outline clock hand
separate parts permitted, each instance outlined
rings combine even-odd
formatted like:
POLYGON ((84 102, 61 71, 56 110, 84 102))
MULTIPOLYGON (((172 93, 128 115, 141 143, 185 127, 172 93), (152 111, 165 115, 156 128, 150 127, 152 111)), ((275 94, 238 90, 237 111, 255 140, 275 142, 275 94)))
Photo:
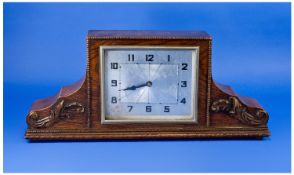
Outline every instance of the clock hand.
POLYGON ((152 86, 152 82, 150 81, 145 82, 147 83, 141 84, 136 86, 136 85, 128 87, 124 89, 120 89, 119 91, 133 90, 137 90, 135 89, 139 88, 147 86, 150 87, 152 86))

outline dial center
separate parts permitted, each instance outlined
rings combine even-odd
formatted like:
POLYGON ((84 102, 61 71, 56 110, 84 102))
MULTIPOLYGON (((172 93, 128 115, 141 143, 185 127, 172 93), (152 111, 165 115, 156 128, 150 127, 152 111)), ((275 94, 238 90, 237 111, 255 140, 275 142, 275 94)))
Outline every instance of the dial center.
POLYGON ((151 81, 147 81, 146 85, 149 87, 151 87, 152 86, 152 82, 151 81))

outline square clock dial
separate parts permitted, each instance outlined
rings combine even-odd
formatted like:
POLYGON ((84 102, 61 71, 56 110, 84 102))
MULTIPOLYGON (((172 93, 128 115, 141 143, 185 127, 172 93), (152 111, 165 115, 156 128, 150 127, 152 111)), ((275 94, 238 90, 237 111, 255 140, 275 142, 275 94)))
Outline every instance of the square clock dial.
POLYGON ((197 99, 199 51, 199 47, 153 47, 115 46, 100 46, 101 75, 102 119, 102 123, 127 122, 197 122, 197 99))

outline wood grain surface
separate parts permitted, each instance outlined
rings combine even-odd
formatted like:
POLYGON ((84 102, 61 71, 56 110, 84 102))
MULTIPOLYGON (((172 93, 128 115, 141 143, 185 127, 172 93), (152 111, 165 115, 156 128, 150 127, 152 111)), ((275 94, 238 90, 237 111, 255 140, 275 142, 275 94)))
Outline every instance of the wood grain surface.
POLYGON ((69 140, 92 139, 144 139, 183 138, 259 138, 271 135, 267 127, 268 115, 266 112, 256 100, 246 97, 239 96, 228 86, 215 83, 211 76, 211 36, 204 32, 186 32, 164 31, 89 31, 87 39, 87 52, 88 52, 86 76, 73 85, 62 88, 59 93, 54 96, 41 100, 35 102, 32 106, 27 117, 28 128, 24 138, 35 140, 69 140), (106 45, 151 46, 200 46, 199 62, 198 99, 198 123, 189 124, 179 123, 133 123, 111 124, 101 124, 101 112, 100 107, 101 103, 100 92, 100 75, 99 48, 106 45))

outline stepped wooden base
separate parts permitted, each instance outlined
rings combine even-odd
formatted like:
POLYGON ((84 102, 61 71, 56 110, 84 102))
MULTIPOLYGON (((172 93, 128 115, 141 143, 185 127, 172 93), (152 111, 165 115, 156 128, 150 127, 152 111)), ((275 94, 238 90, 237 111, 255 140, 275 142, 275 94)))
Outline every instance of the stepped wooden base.
POLYGON ((197 138, 200 139, 205 138, 210 139, 225 138, 229 139, 230 138, 251 138, 260 139, 271 134, 267 128, 253 129, 244 129, 236 128, 238 129, 230 128, 211 128, 209 129, 200 129, 196 132, 186 131, 173 131, 175 132, 167 131, 166 132, 160 131, 117 131, 113 132, 97 130, 45 130, 27 130, 25 138, 35 140, 91 140, 100 139, 98 140, 105 139, 176 139, 180 138, 185 139, 193 139, 197 138))

